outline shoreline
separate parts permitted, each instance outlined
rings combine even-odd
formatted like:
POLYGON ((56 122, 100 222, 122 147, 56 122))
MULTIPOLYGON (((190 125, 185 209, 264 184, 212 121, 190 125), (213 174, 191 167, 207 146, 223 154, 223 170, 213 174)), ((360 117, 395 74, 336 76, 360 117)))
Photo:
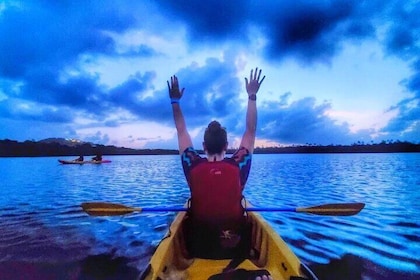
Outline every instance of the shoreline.
MULTIPOLYGON (((5 139, 7 140, 0 140, 0 157, 42 157, 65 156, 77 156, 82 155, 87 156, 99 154, 104 155, 179 155, 178 149, 137 149, 103 145, 88 143, 80 143, 76 144, 63 141, 59 142, 55 141, 48 142, 42 141, 29 141, 21 142, 5 139)), ((280 147, 256 147, 253 154, 322 154, 345 153, 420 153, 420 144, 416 144, 408 142, 397 142, 384 142, 376 144, 329 145, 325 146, 319 145, 299 145, 280 147)), ((233 153, 234 149, 230 148, 227 153, 233 153)), ((204 153, 201 149, 200 153, 204 153)))

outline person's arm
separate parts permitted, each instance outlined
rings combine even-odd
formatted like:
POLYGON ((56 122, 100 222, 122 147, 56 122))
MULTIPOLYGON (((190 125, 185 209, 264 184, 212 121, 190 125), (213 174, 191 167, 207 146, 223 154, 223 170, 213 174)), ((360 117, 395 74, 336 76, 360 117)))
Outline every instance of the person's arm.
POLYGON ((245 131, 242 138, 240 146, 246 148, 252 155, 254 148, 255 138, 256 134, 257 118, 256 95, 258 91, 260 86, 265 78, 264 75, 260 81, 261 74, 261 70, 258 71, 258 68, 256 68, 254 73, 251 69, 250 78, 249 82, 245 77, 245 84, 246 90, 248 94, 248 102, 246 116, 246 126, 245 131))
POLYGON ((171 79, 171 83, 167 82, 168 85, 169 95, 171 99, 172 108, 173 112, 173 116, 177 132, 179 148, 179 153, 182 154, 187 147, 192 147, 192 141, 187 129, 185 121, 179 102, 184 92, 184 87, 180 92, 178 80, 176 76, 172 76, 171 79))

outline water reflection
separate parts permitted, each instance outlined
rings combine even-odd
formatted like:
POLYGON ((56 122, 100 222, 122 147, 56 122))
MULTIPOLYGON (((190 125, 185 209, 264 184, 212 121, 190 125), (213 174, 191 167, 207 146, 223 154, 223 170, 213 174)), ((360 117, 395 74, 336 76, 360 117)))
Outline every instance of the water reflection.
MULTIPOLYGON (((39 279, 100 279, 104 275, 119 275, 120 279, 129 279, 144 268, 157 244, 163 236, 176 213, 138 213, 121 217, 90 217, 81 211, 79 204, 88 201, 105 201, 121 203, 131 206, 180 206, 190 197, 178 156, 114 156, 111 164, 62 166, 58 164, 56 158, 0 158, 3 183, 0 187, 0 279, 8 279, 10 271, 22 270, 31 275, 43 275, 39 279), (49 270, 53 276, 48 278, 49 270)), ((418 253, 420 246, 420 222, 418 215, 420 208, 420 154, 339 154, 335 155, 255 155, 246 190, 246 197, 256 206, 278 206, 301 207, 333 202, 366 202, 366 208, 356 216, 346 217, 328 217, 294 213, 261 213, 288 243, 298 256, 325 279, 420 279, 420 260, 418 253)))

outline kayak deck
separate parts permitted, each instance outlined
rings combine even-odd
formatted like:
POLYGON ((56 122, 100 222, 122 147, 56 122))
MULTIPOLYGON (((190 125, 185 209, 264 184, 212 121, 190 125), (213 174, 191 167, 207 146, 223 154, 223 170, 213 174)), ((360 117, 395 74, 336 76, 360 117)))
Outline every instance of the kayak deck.
MULTIPOLYGON (((219 260, 195 258, 189 259, 187 257, 184 238, 181 228, 182 223, 186 216, 186 212, 180 212, 176 217, 167 234, 160 243, 151 259, 148 267, 140 279, 183 279, 206 280, 213 275, 220 274, 228 266, 232 259, 225 259, 219 260)), ((286 279, 313 279, 317 279, 300 261, 283 240, 268 224, 258 213, 249 212, 248 216, 252 226, 252 248, 257 252, 254 256, 244 260, 235 269, 258 270, 264 269, 268 270, 273 279, 279 280, 286 279)))

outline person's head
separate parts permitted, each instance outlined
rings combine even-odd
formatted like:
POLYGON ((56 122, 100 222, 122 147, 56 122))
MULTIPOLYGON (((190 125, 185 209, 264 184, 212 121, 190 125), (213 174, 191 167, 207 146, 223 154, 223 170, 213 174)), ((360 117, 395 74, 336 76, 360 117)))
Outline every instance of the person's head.
POLYGON ((206 152, 211 155, 216 154, 220 154, 225 151, 226 151, 228 143, 227 140, 227 135, 226 128, 222 127, 220 123, 216 121, 211 121, 213 122, 210 122, 204 133, 204 138, 203 147, 206 152))

